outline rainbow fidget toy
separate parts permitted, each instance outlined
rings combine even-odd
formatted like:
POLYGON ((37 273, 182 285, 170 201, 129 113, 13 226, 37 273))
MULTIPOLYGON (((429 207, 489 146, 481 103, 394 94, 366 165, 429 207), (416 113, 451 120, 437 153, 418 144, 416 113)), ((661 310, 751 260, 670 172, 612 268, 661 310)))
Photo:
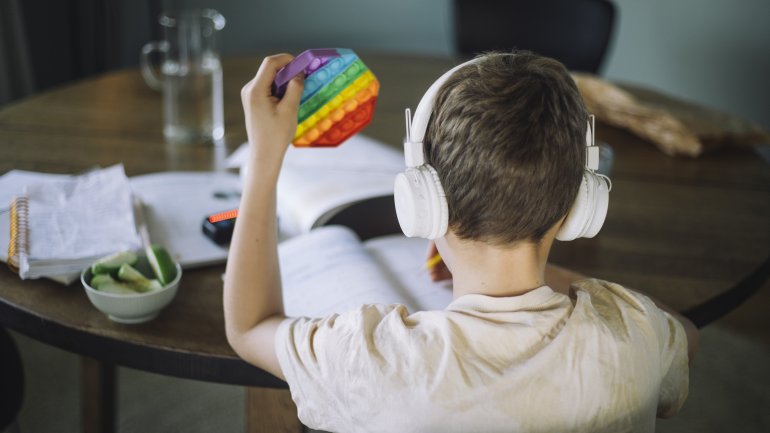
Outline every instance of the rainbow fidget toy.
POLYGON ((298 147, 336 147, 348 138, 363 129, 372 119, 379 88, 379 81, 351 49, 311 49, 303 52, 277 73, 272 90, 275 96, 282 97, 290 80, 299 73, 304 73, 306 77, 298 115, 298 127, 292 143, 298 147))

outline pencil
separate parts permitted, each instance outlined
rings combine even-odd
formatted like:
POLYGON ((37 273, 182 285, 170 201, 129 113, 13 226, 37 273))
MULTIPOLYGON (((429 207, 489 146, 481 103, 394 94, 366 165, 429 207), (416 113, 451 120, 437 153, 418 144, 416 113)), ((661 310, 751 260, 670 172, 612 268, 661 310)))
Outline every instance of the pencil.
POLYGON ((432 269, 440 263, 441 263, 442 259, 439 253, 436 253, 435 255, 428 260, 425 264, 425 269, 429 269, 428 270, 432 269))

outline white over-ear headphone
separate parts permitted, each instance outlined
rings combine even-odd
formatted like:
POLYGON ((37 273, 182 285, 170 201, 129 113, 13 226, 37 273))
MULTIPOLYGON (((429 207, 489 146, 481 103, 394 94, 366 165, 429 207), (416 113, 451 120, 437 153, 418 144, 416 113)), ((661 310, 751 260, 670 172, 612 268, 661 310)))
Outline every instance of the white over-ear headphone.
MULTIPOLYGON (((405 111, 406 123, 406 134, 404 144, 406 171, 397 175, 394 187, 394 197, 397 216, 400 225, 406 236, 433 239, 445 236, 448 226, 448 209, 444 191, 435 169, 424 161, 423 143, 437 94, 441 87, 451 76, 457 70, 476 61, 474 59, 451 68, 436 80, 425 93, 418 105, 413 118, 408 107, 405 111)), ((605 219, 611 182, 606 176, 595 173, 599 164, 599 150, 594 141, 594 119, 591 115, 586 135, 586 167, 576 199, 565 220, 555 238, 564 241, 584 237, 590 238, 597 234, 605 219)))
POLYGON ((585 168, 577 196, 565 219, 556 235, 556 239, 563 241, 569 241, 578 238, 592 238, 599 232, 605 220, 608 208, 609 195, 612 185, 611 180, 607 176, 595 172, 599 166, 599 149, 594 140, 595 122, 594 116, 590 114, 586 135, 586 163, 585 168))

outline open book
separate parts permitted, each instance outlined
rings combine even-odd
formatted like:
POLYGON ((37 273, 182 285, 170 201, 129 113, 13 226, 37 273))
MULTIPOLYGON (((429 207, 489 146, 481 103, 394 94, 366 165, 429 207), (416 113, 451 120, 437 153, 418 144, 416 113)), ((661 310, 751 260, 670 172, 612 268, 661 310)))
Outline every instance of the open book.
MULTIPOLYGON (((369 199, 392 197, 395 176, 404 169, 403 154, 394 148, 360 134, 352 137, 337 148, 297 148, 290 146, 285 157, 277 188, 277 202, 280 230, 283 238, 289 238, 326 224, 346 208, 369 199)), ((248 158, 248 142, 228 158, 227 166, 240 169, 248 158)), ((396 213, 390 199, 388 211, 396 213)), ((245 173, 242 168, 241 179, 245 173)))
POLYGON ((390 304, 395 303, 404 304, 411 312, 444 309, 452 300, 451 282, 431 282, 428 271, 424 267, 428 240, 395 235, 379 237, 361 242, 350 229, 340 226, 328 226, 316 229, 306 234, 284 241, 279 247, 285 311, 288 316, 318 317, 346 311, 364 304, 375 303, 390 304))

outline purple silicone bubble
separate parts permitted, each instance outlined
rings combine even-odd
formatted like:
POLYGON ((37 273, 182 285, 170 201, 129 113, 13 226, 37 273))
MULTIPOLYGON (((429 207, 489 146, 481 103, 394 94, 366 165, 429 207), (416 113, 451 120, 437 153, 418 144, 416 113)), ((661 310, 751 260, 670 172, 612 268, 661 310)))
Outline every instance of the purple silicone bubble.
POLYGON ((315 58, 306 69, 306 74, 310 74, 314 72, 326 62, 319 58, 315 58))
POLYGON ((303 52, 296 57, 288 64, 279 70, 272 85, 272 94, 280 98, 284 95, 288 82, 294 77, 300 73, 305 73, 306 76, 310 74, 328 62, 331 58, 340 57, 340 55, 336 49, 310 49, 303 52))

